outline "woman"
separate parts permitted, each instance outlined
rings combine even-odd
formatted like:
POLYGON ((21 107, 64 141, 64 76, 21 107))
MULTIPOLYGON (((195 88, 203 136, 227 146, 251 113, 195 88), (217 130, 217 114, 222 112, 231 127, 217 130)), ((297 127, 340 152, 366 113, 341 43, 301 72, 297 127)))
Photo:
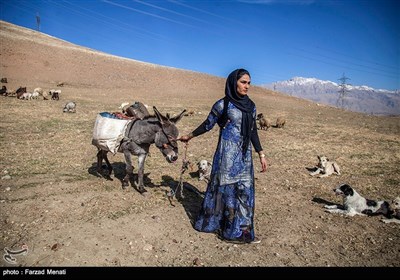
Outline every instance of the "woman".
POLYGON ((267 163, 258 135, 256 124, 256 107, 253 101, 247 95, 251 80, 249 72, 244 69, 236 69, 227 77, 225 89, 225 97, 217 101, 213 106, 206 120, 190 134, 182 136, 179 140, 185 142, 212 129, 217 122, 220 127, 219 140, 214 156, 211 174, 200 213, 194 225, 195 229, 202 232, 211 232, 216 233, 225 241, 237 243, 260 243, 259 239, 255 238, 254 229, 254 202, 255 198, 254 171, 252 157, 252 145, 259 155, 262 168, 261 172, 265 172, 267 168, 267 163))

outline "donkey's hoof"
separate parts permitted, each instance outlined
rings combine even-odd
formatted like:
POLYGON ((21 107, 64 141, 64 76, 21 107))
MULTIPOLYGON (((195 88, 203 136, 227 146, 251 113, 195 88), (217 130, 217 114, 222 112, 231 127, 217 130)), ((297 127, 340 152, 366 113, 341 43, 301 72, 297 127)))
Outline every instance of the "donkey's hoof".
POLYGON ((143 194, 147 192, 147 191, 143 186, 139 186, 137 189, 140 194, 143 194))
POLYGON ((104 178, 107 180, 112 181, 114 180, 110 177, 112 176, 106 175, 104 175, 104 178))

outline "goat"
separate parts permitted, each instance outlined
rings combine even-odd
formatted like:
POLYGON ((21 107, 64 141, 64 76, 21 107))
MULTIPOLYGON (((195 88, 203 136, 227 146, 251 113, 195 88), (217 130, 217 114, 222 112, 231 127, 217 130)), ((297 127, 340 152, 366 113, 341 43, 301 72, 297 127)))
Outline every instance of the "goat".
POLYGON ((271 125, 269 121, 263 116, 263 113, 259 113, 261 114, 258 114, 256 120, 258 120, 259 125, 259 129, 263 130, 265 130, 263 129, 268 130, 268 129, 271 125))
POLYGON ((22 87, 20 86, 15 92, 17 96, 17 99, 21 99, 19 98, 23 95, 22 94, 27 92, 26 89, 26 87, 22 87))
POLYGON ((25 100, 31 100, 32 98, 32 93, 27 92, 23 92, 25 93, 22 93, 18 99, 25 100))
POLYGON ((51 99, 54 100, 59 100, 61 94, 61 90, 54 90, 52 94, 52 95, 51 99))
POLYGON ((43 96, 44 100, 48 100, 47 99, 44 95, 43 92, 44 92, 42 88, 39 87, 34 89, 32 94, 32 98, 36 99, 40 96, 43 96))
POLYGON ((278 117, 276 121, 276 126, 274 127, 279 128, 283 128, 286 122, 285 118, 281 117, 278 117))
POLYGON ((36 87, 33 91, 33 92, 37 92, 40 94, 38 95, 43 95, 43 89, 39 87, 37 89, 36 87))
POLYGON ((67 102, 64 107, 63 112, 67 112, 76 113, 76 103, 72 101, 68 102, 67 102))
POLYGON ((7 91, 6 85, 5 87, 4 84, 0 90, 0 95, 6 95, 7 91))
POLYGON ((31 96, 31 99, 38 99, 40 93, 36 91, 34 91, 31 96))

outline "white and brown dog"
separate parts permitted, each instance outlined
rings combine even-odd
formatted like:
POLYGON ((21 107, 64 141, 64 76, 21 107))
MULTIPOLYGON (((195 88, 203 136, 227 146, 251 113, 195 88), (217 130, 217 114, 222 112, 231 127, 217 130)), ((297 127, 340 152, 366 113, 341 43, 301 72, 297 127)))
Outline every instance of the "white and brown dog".
POLYGON ((211 172, 212 166, 212 164, 206 160, 203 159, 198 162, 198 166, 199 180, 205 180, 208 182, 210 179, 211 172))
POLYGON ((390 213, 389 203, 385 201, 378 201, 367 199, 362 196, 353 189, 350 185, 346 184, 342 184, 332 190, 336 193, 335 194, 343 197, 343 205, 340 206, 336 205, 325 205, 326 212, 333 213, 344 214, 349 216, 360 215, 366 215, 370 216, 379 215, 383 215, 388 216, 390 213))
POLYGON ((321 178, 330 176, 332 174, 341 175, 339 166, 336 162, 332 161, 332 162, 325 156, 317 156, 319 161, 317 165, 317 169, 313 172, 310 173, 311 176, 314 176, 320 174, 318 177, 321 178))
POLYGON ((390 219, 381 219, 382 222, 387 223, 396 223, 400 224, 400 197, 395 197, 397 198, 393 199, 390 205, 390 219))

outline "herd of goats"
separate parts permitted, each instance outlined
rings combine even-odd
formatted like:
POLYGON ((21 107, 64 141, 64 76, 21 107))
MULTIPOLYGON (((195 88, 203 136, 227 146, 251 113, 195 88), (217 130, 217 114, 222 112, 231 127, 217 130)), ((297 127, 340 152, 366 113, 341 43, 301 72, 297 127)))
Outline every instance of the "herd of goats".
MULTIPOLYGON (((21 100, 27 100, 38 99, 40 96, 44 100, 60 100, 61 90, 59 89, 50 89, 47 93, 40 87, 34 89, 33 92, 27 92, 27 88, 21 86, 15 90, 9 90, 4 83, 7 83, 7 78, 1 78, 1 83, 3 83, 2 87, 0 90, 0 95, 5 96, 15 97, 21 100)), ((64 105, 63 112, 69 112, 76 113, 76 103, 71 101, 64 105)), ((63 83, 56 85, 59 86, 63 86, 63 83)))

